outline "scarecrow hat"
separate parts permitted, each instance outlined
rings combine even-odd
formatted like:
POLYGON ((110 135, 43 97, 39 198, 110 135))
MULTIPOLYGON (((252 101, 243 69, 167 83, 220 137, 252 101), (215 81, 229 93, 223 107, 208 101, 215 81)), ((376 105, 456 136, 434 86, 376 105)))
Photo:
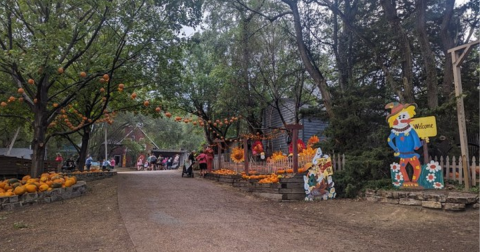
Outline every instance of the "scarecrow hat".
POLYGON ((391 111, 389 115, 387 116, 386 120, 388 121, 389 118, 396 115, 402 111, 402 110, 407 108, 411 106, 414 106, 416 109, 417 105, 414 103, 407 103, 403 104, 396 102, 391 102, 385 106, 385 109, 391 109, 391 111))

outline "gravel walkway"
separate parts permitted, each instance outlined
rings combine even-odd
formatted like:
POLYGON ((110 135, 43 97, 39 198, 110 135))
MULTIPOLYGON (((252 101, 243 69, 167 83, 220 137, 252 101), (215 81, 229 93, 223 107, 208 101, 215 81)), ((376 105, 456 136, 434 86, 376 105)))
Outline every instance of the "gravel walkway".
POLYGON ((478 251, 478 211, 471 210, 466 212, 458 213, 424 210, 413 207, 402 207, 345 200, 311 203, 305 202, 283 203, 259 198, 240 192, 234 188, 199 178, 181 178, 180 171, 152 171, 119 174, 118 201, 120 211, 131 239, 137 251, 338 251, 478 251))

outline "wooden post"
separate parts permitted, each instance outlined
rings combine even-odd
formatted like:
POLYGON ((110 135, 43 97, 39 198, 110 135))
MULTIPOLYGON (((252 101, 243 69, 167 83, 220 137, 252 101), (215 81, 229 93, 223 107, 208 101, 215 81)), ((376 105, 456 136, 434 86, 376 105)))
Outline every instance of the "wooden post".
POLYGON ((244 151, 244 169, 246 174, 249 175, 249 171, 248 156, 248 139, 246 138, 243 139, 244 151))
POLYGON ((297 124, 289 124, 291 125, 286 125, 285 128, 289 130, 292 130, 292 134, 293 150, 293 172, 296 173, 298 172, 298 130, 303 129, 303 125, 297 124))
POLYGON ((423 149, 424 159, 424 163, 425 165, 429 163, 428 146, 429 139, 428 137, 424 139, 423 149))
POLYGON ((217 169, 221 169, 221 144, 223 141, 219 139, 215 139, 214 142, 217 143, 217 169))
MULTIPOLYGON (((466 129, 465 116, 461 78, 461 70, 460 66, 467 56, 472 49, 472 46, 480 43, 480 40, 478 40, 473 42, 447 50, 451 53, 452 59, 454 79, 455 89, 455 93, 457 105, 457 115, 459 131, 462 157, 469 158, 468 149, 468 141, 466 129), (460 55, 460 50, 462 52, 460 55)), ((470 190, 470 179, 469 164, 467 161, 463 168, 463 172, 465 175, 465 190, 470 190)))

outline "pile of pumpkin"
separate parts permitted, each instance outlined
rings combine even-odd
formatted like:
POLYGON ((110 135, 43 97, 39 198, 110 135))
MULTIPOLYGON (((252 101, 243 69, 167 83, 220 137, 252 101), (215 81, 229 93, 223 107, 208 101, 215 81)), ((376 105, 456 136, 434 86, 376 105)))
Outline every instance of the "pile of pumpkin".
MULTIPOLYGON (((289 169, 279 169, 275 172, 278 174, 292 173, 294 172, 292 168, 287 168, 289 169)), ((308 171, 304 168, 298 168, 298 173, 302 173, 306 171, 308 171)))
POLYGON ((46 191, 50 191, 54 188, 61 188, 70 187, 77 183, 77 180, 75 176, 65 176, 60 173, 44 173, 38 178, 33 178, 29 175, 24 176, 21 180, 14 178, 5 180, 0 182, 0 197, 8 197, 16 195, 21 195, 27 193, 33 193, 46 191))
POLYGON ((212 171, 213 174, 226 175, 236 175, 237 173, 235 171, 227 169, 222 168, 222 169, 212 171))
POLYGON ((242 173, 242 178, 245 179, 249 180, 252 179, 259 179, 258 183, 278 183, 280 178, 282 178, 282 176, 274 173, 266 175, 267 174, 259 175, 248 175, 244 173, 242 173))

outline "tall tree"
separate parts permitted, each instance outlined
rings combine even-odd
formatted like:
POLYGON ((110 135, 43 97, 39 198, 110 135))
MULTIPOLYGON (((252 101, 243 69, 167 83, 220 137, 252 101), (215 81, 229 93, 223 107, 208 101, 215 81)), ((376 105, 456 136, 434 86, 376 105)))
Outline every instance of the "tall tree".
POLYGON ((420 49, 423 60, 426 73, 427 99, 428 106, 431 110, 437 108, 438 104, 438 91, 437 87, 438 83, 437 79, 436 62, 435 57, 431 48, 426 26, 426 20, 427 0, 416 0, 415 4, 416 12, 416 28, 419 44, 420 49))
MULTIPOLYGON (((87 87, 97 86, 97 90, 104 85, 106 90, 111 90, 111 86, 121 81, 114 74, 118 69, 133 63, 143 50, 159 41, 158 34, 175 39, 171 32, 157 33, 155 31, 166 31, 179 30, 182 23, 178 20, 195 20, 190 16, 182 19, 175 15, 166 16, 168 9, 156 8, 154 1, 112 0, 92 1, 51 1, 47 3, 40 1, 7 1, 1 4, 0 15, 5 18, 0 24, 0 46, 4 52, 0 57, 0 71, 9 76, 15 84, 11 86, 11 93, 15 92, 14 86, 23 89, 22 96, 28 107, 24 109, 33 116, 33 163, 32 176, 38 176, 43 170, 43 161, 46 144, 52 135, 48 135, 47 128, 55 119, 59 113, 76 99, 77 95, 86 92, 87 87), (107 73, 109 78, 100 79, 107 73)), ((193 6, 187 5, 182 1, 168 6, 181 7, 190 10, 193 6)), ((110 94, 106 94, 102 111, 108 106, 110 94)), ((85 115, 85 120, 92 119, 85 115)), ((85 128, 90 123, 84 123, 85 128)))

